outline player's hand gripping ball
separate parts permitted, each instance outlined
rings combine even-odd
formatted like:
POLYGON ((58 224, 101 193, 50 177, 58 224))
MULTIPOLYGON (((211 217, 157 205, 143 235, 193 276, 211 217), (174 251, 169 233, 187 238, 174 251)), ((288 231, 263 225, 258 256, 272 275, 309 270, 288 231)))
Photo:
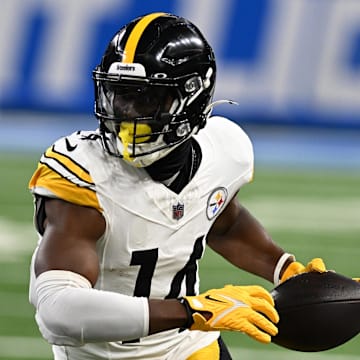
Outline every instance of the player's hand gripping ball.
POLYGON ((291 263, 286 269, 284 273, 281 278, 281 282, 283 282, 292 277, 303 273, 312 272, 317 272, 322 273, 326 271, 327 271, 326 267, 323 260, 320 258, 314 258, 305 266, 301 263, 296 261, 291 263))
POLYGON ((274 302, 269 292, 259 286, 238 286, 228 285, 223 288, 209 290, 202 294, 195 296, 187 296, 183 298, 186 306, 191 314, 192 318, 191 330, 213 331, 220 330, 229 330, 242 332, 259 341, 265 343, 269 343, 271 339, 277 332, 276 324, 279 319, 278 315, 274 307, 274 302), (209 314, 208 318, 205 314, 209 314))

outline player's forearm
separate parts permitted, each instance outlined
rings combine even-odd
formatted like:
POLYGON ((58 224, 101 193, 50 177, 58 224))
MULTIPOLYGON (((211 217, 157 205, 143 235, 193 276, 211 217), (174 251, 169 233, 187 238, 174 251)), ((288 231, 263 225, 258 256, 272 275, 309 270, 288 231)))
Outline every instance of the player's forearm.
POLYGON ((262 277, 272 282, 273 278, 274 269, 278 259, 284 251, 277 245, 273 241, 269 235, 257 220, 242 206, 235 220, 229 229, 221 234, 211 236, 208 243, 210 247, 236 266, 246 271, 262 277))
POLYGON ((143 298, 127 296, 111 292, 94 290, 85 278, 78 274, 67 271, 49 271, 40 275, 35 281, 32 301, 37 309, 37 321, 40 329, 45 339, 52 344, 65 345, 81 345, 88 342, 131 340, 162 331, 182 327, 188 322, 188 315, 183 305, 177 299, 159 300, 150 300, 143 298))
POLYGON ((184 327, 188 320, 187 314, 185 308, 179 301, 175 299, 161 300, 149 299, 149 334, 151 334, 175 328, 179 328, 184 327))

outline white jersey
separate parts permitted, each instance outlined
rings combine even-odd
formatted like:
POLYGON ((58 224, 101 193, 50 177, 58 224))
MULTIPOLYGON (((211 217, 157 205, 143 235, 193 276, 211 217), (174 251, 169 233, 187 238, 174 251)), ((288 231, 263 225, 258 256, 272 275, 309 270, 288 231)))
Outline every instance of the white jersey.
MULTIPOLYGON (((199 290, 198 263, 203 254, 206 242, 206 236, 217 217, 236 194, 240 187, 252 179, 253 169, 253 152, 250 140, 239 126, 222 117, 212 117, 195 138, 201 148, 202 161, 194 177, 178 195, 161 183, 153 181, 144 169, 132 167, 125 162, 105 152, 98 132, 78 132, 59 140, 45 152, 30 183, 30 188, 34 194, 56 197, 81 205, 94 207, 102 213, 106 221, 106 232, 97 244, 100 273, 95 288, 128 295, 164 299, 197 294, 199 290)), ((166 352, 171 348, 184 354, 209 344, 217 338, 218 332, 180 331, 176 329, 149 336, 132 343, 117 342, 89 344, 76 348, 54 346, 54 352, 60 354, 58 359, 67 359, 65 354, 70 354, 71 359, 125 359, 166 359, 166 352)))

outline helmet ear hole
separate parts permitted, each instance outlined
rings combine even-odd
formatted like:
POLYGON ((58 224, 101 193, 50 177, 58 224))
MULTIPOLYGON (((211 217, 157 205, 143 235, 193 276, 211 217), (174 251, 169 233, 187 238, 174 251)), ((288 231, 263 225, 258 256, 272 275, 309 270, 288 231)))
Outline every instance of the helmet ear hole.
POLYGON ((192 93, 197 91, 203 87, 203 83, 201 77, 199 76, 193 76, 186 81, 184 85, 184 89, 186 93, 192 93))
POLYGON ((178 126, 176 130, 176 135, 179 137, 184 137, 190 134, 191 130, 190 124, 188 123, 183 123, 178 126))

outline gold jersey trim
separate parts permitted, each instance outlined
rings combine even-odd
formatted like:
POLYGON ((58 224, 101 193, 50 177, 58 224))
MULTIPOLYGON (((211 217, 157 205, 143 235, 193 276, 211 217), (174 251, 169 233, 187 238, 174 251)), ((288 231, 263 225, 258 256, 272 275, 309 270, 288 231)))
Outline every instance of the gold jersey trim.
POLYGON ((103 211, 99 203, 95 190, 86 187, 82 187, 65 178, 61 174, 50 168, 47 164, 39 163, 37 169, 30 180, 29 185, 30 190, 35 194, 39 192, 41 188, 45 189, 58 198, 75 204, 94 208, 101 212, 103 211))

